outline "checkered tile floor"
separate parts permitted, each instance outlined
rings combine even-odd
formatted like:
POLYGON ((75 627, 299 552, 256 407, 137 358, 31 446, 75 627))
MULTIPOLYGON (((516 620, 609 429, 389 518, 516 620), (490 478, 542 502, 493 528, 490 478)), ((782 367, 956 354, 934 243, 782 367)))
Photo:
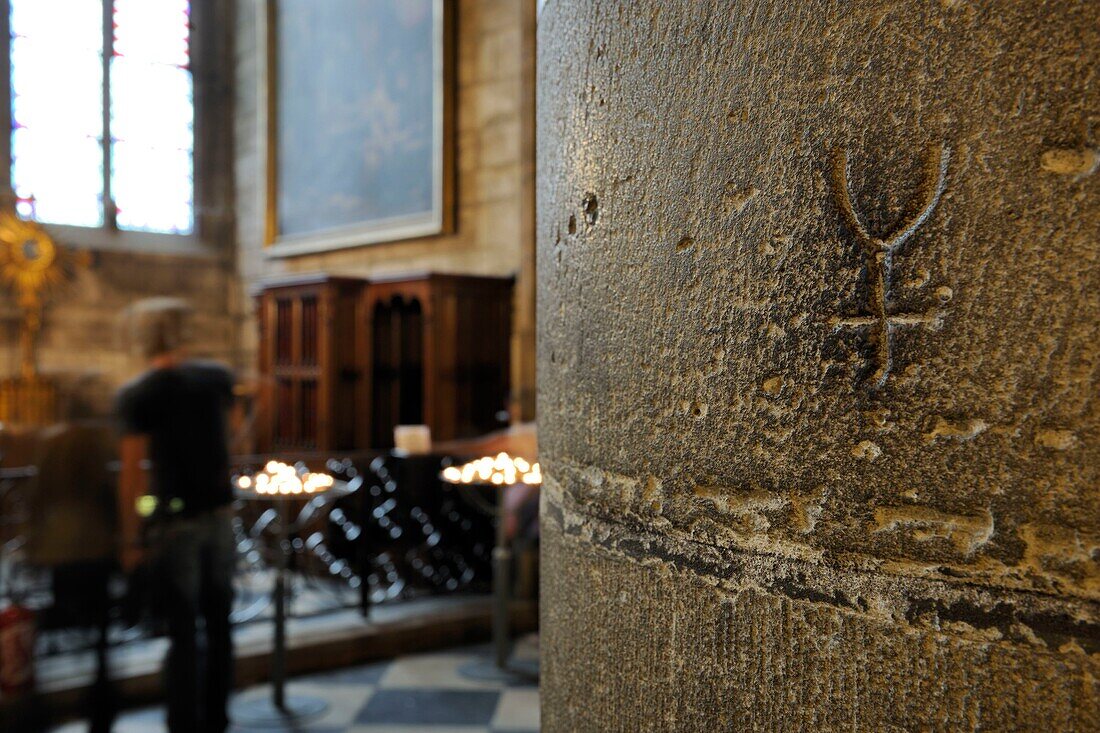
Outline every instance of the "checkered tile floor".
MULTIPOLYGON (((511 684, 473 679, 460 673, 463 668, 479 660, 489 658, 490 650, 487 645, 406 657, 382 663, 294 679, 288 688, 291 693, 321 698, 329 704, 325 714, 292 730, 308 733, 516 733, 539 730, 539 693, 536 680, 518 681, 511 684)), ((125 715, 116 724, 114 733, 159 733, 165 730, 163 709, 150 709, 125 715)), ((529 637, 517 642, 514 657, 516 667, 533 668, 538 658, 536 637, 529 637)), ((268 687, 258 687, 240 692, 237 699, 245 700, 270 694, 268 687)), ((55 729, 54 733, 84 733, 86 725, 75 723, 55 729)), ((276 731, 285 729, 234 726, 233 733, 256 733, 263 730, 276 731)))

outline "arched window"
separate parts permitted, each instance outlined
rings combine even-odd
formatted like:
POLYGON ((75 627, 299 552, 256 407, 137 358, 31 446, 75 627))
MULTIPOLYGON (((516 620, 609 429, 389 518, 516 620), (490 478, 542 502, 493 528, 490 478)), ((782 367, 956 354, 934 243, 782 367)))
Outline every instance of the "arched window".
POLYGON ((191 234, 195 228, 194 201, 194 88, 191 65, 191 9, 189 0, 5 0, 9 10, 11 119, 10 178, 20 214, 44 223, 165 234, 191 234))

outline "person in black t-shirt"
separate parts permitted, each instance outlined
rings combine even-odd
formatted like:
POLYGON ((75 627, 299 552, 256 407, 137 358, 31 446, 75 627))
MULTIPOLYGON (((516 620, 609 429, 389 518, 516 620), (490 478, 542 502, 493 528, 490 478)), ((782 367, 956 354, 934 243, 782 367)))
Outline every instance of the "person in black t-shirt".
POLYGON ((164 597, 159 600, 167 618, 171 646, 165 664, 168 729, 173 733, 204 731, 221 733, 228 727, 227 706, 233 663, 229 618, 232 599, 232 574, 234 563, 228 448, 228 424, 233 405, 233 375, 220 365, 186 359, 190 309, 181 300, 155 299, 137 304, 132 312, 135 340, 149 362, 149 370, 121 390, 117 400, 117 415, 122 430, 120 492, 121 563, 128 571, 142 562, 141 523, 136 507, 145 495, 155 498, 150 524, 156 535, 154 565, 164 597), (205 661, 200 665, 199 618, 205 635, 205 661), (151 492, 142 463, 151 460, 151 492))

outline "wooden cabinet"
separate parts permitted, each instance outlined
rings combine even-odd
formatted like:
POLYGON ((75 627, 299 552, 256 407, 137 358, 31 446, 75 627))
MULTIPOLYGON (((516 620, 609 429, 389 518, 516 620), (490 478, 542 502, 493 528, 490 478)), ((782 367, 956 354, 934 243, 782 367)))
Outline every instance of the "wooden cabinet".
POLYGON ((361 388, 362 375, 357 362, 357 345, 354 339, 356 312, 364 280, 318 276, 270 283, 259 294, 260 353, 259 364, 261 396, 256 428, 258 448, 265 452, 283 450, 337 450, 356 447, 356 397, 361 388))
POLYGON ((270 283, 260 290, 261 350, 260 370, 265 387, 257 434, 259 450, 338 450, 390 447, 395 424, 428 424, 436 441, 476 436, 504 426, 509 387, 513 279, 425 273, 366 280, 322 276, 270 283))
POLYGON ((367 365, 370 383, 361 428, 371 447, 392 446, 392 428, 398 424, 428 424, 434 440, 447 440, 483 434, 508 424, 501 416, 508 403, 513 279, 427 274, 372 280, 365 290, 359 320, 370 337, 363 339, 362 363, 367 365))

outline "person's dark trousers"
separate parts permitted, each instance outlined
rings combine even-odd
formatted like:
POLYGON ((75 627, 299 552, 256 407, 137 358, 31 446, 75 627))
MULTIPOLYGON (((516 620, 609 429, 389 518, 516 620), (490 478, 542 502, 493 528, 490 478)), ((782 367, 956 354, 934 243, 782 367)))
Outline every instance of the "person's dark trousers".
POLYGON ((228 727, 227 706, 232 683, 233 659, 229 617, 232 603, 232 578, 235 556, 231 513, 226 509, 191 517, 172 520, 165 525, 160 539, 164 609, 171 645, 165 664, 167 719, 169 733, 222 733, 228 727))
POLYGON ((87 706, 90 733, 111 733, 118 710, 117 692, 110 678, 109 659, 109 635, 112 601, 109 589, 112 575, 118 571, 114 559, 71 562, 53 569, 54 608, 61 611, 61 622, 65 625, 88 627, 95 631, 96 677, 89 691, 87 706))

